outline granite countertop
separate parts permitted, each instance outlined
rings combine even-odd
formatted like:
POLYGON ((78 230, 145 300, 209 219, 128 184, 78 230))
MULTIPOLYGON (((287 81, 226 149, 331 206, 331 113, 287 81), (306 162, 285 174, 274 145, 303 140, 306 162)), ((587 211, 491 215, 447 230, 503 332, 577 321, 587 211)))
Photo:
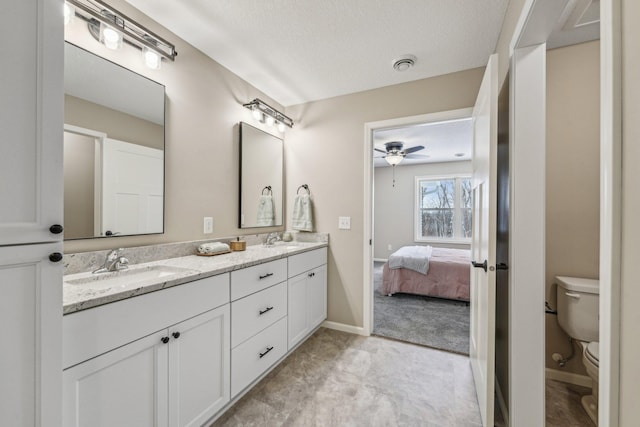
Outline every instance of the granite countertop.
POLYGON ((95 274, 87 272, 63 276, 63 314, 68 314, 170 287, 244 268, 319 248, 328 246, 328 242, 295 242, 289 243, 279 242, 270 248, 260 245, 247 246, 247 250, 209 257, 192 255, 132 265, 127 269, 120 272, 95 274), (119 275, 119 283, 105 285, 105 280, 119 275), (145 274, 160 271, 167 276, 164 279, 160 273, 157 278, 152 274, 145 274))

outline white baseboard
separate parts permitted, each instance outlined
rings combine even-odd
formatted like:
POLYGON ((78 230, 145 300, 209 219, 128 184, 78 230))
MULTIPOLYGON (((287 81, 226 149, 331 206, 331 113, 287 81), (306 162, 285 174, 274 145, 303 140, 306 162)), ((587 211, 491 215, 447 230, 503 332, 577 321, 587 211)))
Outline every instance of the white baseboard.
POLYGON ((376 262, 386 262, 389 260, 387 259, 377 258, 373 258, 373 261, 376 262))
POLYGON ((592 388, 592 381, 589 376, 583 375, 562 371, 555 369, 546 368, 546 377, 550 379, 559 381, 575 385, 592 388))
POLYGON ((331 321, 324 321, 321 326, 331 329, 340 331, 354 334, 364 336, 369 336, 370 334, 366 332, 364 328, 331 321))
POLYGON ((509 415, 505 399, 499 384, 497 377, 495 377, 495 389, 498 402, 497 402, 499 406, 505 423, 504 426, 507 427, 509 426, 509 415))

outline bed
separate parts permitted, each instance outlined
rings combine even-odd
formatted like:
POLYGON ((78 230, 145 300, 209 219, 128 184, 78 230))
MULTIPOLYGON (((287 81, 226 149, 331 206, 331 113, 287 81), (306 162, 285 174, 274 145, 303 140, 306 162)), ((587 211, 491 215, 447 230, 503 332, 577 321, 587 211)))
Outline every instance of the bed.
POLYGON ((385 263, 383 268, 382 293, 389 296, 395 293, 406 293, 465 301, 469 301, 470 261, 470 250, 461 249, 434 248, 430 250, 428 261, 428 270, 425 274, 406 268, 390 268, 390 260, 394 267, 398 264, 391 259, 385 263))

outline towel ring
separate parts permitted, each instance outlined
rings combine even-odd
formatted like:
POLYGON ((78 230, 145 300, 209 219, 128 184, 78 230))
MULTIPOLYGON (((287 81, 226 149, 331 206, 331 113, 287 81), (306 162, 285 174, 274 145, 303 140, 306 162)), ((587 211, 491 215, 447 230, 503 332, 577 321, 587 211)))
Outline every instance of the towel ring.
POLYGON ((262 195, 265 195, 265 190, 267 191, 266 195, 268 195, 272 194, 272 188, 271 186, 267 186, 262 189, 262 195))
POLYGON ((300 189, 304 189, 306 190, 308 195, 310 195, 310 190, 308 185, 306 184, 302 184, 304 185, 299 186, 297 190, 296 194, 299 194, 300 189))

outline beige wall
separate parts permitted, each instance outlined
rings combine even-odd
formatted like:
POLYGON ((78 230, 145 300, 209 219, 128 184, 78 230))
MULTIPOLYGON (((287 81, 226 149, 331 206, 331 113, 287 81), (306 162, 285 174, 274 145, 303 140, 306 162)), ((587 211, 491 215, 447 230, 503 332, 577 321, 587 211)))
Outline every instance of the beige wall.
MULTIPOLYGON (((599 116, 600 112, 599 93, 599 41, 547 51, 547 94, 546 193, 546 299, 556 308, 556 287, 554 277, 558 275, 592 278, 599 278, 599 144, 600 138, 599 116)), ((555 351, 568 357, 570 350, 567 336, 559 327, 556 316, 546 315, 546 364, 548 368, 559 369, 558 365, 550 358, 555 351)), ((564 367, 563 371, 585 373, 581 358, 577 352, 575 357, 564 367)))
POLYGON ((295 195, 293 190, 303 183, 309 184, 315 206, 317 231, 330 233, 330 247, 328 273, 328 320, 350 325, 363 326, 363 245, 371 238, 369 230, 364 229, 363 207, 364 199, 364 163, 371 160, 364 157, 364 124, 369 122, 470 107, 474 104, 483 72, 481 68, 456 73, 290 107, 285 112, 297 123, 287 134, 285 142, 287 206, 291 206, 295 195), (351 216, 351 230, 338 230, 338 216, 351 216))
POLYGON ((640 73, 640 27, 637 22, 640 17, 640 3, 636 0, 622 0, 622 121, 623 125, 622 134, 622 247, 621 306, 620 310, 621 322, 620 393, 620 427, 636 426, 640 417, 640 406, 637 401, 640 394, 640 341, 638 333, 640 322, 640 250, 638 244, 640 240, 640 224, 638 220, 640 209, 640 188, 638 176, 638 166, 640 162, 640 84, 638 77, 640 73))
MULTIPOLYGON (((414 240, 415 206, 415 177, 420 176, 431 176, 435 177, 456 174, 471 174, 472 166, 470 161, 460 162, 436 163, 413 165, 403 165, 395 167, 395 188, 393 184, 393 169, 387 166, 375 168, 374 177, 374 258, 381 259, 387 259, 389 255, 401 247, 416 244, 414 240), (390 244, 392 249, 387 249, 390 244)), ((469 248, 471 245, 457 245, 428 243, 433 246, 444 247, 469 248)))
MULTIPOLYGON (((114 7, 175 44, 179 54, 175 62, 164 61, 161 69, 156 71, 148 69, 143 65, 140 51, 125 45, 121 51, 109 51, 90 37, 82 20, 75 20, 74 26, 66 29, 65 39, 166 86, 165 205, 165 234, 159 235, 107 238, 65 242, 65 252, 70 253, 91 250, 230 236, 254 233, 258 230, 239 230, 238 225, 238 173, 239 157, 238 122, 245 121, 257 127, 264 127, 254 121, 249 111, 242 104, 258 97, 278 109, 282 106, 141 13, 122 0, 108 2, 114 7), (203 219, 206 215, 214 218, 214 234, 203 235, 203 219)), ((269 231, 280 228, 259 229, 269 231)))
POLYGON ((64 181, 65 197, 64 202, 65 238, 80 238, 94 235, 94 214, 95 158, 95 138, 64 132, 64 181))
POLYGON ((110 138, 158 149, 164 149, 164 126, 115 110, 69 95, 65 95, 65 124, 69 124, 105 133, 110 138))

